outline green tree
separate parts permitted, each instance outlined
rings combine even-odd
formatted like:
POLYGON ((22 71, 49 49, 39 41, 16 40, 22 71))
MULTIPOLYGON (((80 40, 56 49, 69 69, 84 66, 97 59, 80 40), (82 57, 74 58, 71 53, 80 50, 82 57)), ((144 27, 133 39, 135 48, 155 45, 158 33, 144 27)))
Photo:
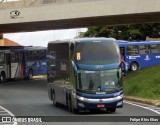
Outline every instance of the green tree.
POLYGON ((83 37, 112 37, 117 39, 126 40, 144 40, 147 38, 145 37, 156 38, 160 38, 160 23, 156 23, 152 24, 139 24, 133 25, 117 26, 106 26, 96 27, 92 27, 88 28, 88 29, 83 35, 83 37))

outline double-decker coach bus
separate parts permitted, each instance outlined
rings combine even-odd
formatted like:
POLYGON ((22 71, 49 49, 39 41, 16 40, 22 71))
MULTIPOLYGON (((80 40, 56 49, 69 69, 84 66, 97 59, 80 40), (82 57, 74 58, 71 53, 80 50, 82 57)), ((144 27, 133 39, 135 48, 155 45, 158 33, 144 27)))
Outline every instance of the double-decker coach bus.
POLYGON ((46 57, 46 48, 44 47, 33 47, 21 46, 7 47, 3 46, 5 47, 0 47, 0 83, 2 83, 8 79, 16 79, 23 78, 32 79, 32 76, 42 74, 47 72, 46 57))
POLYGON ((75 39, 66 41, 54 41, 48 43, 48 56, 47 54, 48 60, 48 94, 49 98, 53 101, 53 104, 57 106, 60 103, 66 106, 72 112, 82 110, 86 110, 99 109, 103 108, 110 112, 115 112, 117 108, 121 108, 123 105, 123 97, 122 82, 121 61, 120 56, 119 47, 115 39, 109 38, 83 38, 79 39, 75 39))
POLYGON ((124 58, 124 60, 128 66, 128 69, 135 71, 139 68, 141 68, 151 66, 158 64, 160 64, 160 41, 135 41, 131 42, 127 41, 117 40, 118 43, 120 48, 121 54, 124 58))

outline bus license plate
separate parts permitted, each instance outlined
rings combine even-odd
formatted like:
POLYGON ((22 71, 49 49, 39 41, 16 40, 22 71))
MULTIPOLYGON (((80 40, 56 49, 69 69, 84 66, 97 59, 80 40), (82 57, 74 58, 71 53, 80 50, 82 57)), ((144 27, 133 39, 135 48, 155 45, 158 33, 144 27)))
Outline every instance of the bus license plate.
POLYGON ((97 108, 105 108, 105 105, 103 104, 99 104, 98 103, 97 108))

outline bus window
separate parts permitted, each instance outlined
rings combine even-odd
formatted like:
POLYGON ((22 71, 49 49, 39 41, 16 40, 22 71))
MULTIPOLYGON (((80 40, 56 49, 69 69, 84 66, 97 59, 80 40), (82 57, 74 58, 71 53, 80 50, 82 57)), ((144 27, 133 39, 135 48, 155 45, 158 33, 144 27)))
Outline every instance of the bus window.
POLYGON ((138 50, 138 46, 127 46, 127 55, 138 55, 139 54, 138 50))
POLYGON ((45 60, 46 58, 46 50, 39 50, 39 55, 42 55, 38 58, 41 60, 45 60))
POLYGON ((160 52, 160 45, 150 45, 151 47, 151 53, 154 54, 159 54, 160 52))
POLYGON ((120 50, 120 54, 124 56, 125 54, 124 47, 121 47, 120 50))
POLYGON ((11 62, 16 62, 16 53, 15 52, 11 52, 11 62))
POLYGON ((0 52, 0 64, 4 63, 4 53, 0 52))
POLYGON ((160 45, 157 45, 157 50, 160 55, 160 45))
POLYGON ((139 53, 140 55, 145 54, 149 54, 150 53, 150 49, 148 48, 151 46, 145 45, 140 45, 139 48, 139 53))

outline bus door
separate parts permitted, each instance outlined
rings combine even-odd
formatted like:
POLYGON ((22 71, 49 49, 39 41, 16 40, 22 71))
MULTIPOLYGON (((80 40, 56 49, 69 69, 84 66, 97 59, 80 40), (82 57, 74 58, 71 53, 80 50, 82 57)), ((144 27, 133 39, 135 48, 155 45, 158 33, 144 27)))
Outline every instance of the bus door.
POLYGON ((125 51, 125 47, 120 47, 121 60, 121 62, 122 70, 125 71, 126 69, 125 64, 126 64, 125 60, 126 61, 125 51))
POLYGON ((11 54, 11 78, 20 78, 21 77, 22 65, 22 53, 20 51, 16 50, 17 51, 12 51, 11 54))
POLYGON ((11 78, 11 66, 10 53, 6 53, 6 63, 7 71, 6 69, 7 73, 7 78, 11 78))
POLYGON ((120 47, 121 60, 121 61, 125 61, 125 47, 120 47))

